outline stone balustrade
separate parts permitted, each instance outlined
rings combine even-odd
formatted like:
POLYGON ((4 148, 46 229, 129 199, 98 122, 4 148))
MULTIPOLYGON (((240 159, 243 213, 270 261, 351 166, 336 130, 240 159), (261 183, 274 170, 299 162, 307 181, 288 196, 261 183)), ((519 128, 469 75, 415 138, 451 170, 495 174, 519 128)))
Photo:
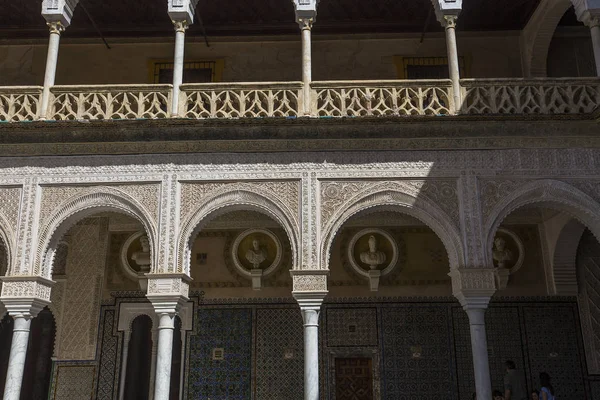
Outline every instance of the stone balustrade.
MULTIPOLYGON (((78 120, 119 120, 176 118, 199 119, 278 118, 292 118, 304 116, 319 117, 418 117, 460 115, 537 115, 590 114, 600 107, 600 78, 561 78, 555 79, 465 79, 461 81, 461 105, 454 104, 453 89, 449 80, 326 81, 311 83, 310 111, 304 112, 302 82, 218 83, 182 84, 179 99, 179 115, 170 115, 172 85, 120 85, 56 86, 52 88, 46 119, 59 121, 78 120)), ((40 101, 42 88, 37 86, 0 87, 0 122, 22 122, 40 120, 40 101)))
POLYGON ((461 109, 461 114, 473 114, 477 115, 494 114, 582 114, 591 113, 600 106, 600 79, 594 78, 541 78, 537 79, 466 79, 461 81, 463 103, 461 109))

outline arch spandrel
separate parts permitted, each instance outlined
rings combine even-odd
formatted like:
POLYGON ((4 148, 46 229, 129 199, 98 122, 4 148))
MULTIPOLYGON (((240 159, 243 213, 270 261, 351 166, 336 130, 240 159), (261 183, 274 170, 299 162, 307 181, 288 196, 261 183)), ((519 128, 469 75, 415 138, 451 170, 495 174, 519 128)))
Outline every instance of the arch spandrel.
MULTIPOLYGON (((383 209, 406 214, 418 219, 427 225, 438 235, 445 247, 448 255, 451 268, 458 268, 464 266, 464 253, 461 243, 459 230, 455 221, 429 197, 421 193, 422 185, 406 185, 402 182, 361 182, 353 194, 342 201, 336 201, 335 211, 321 209, 321 236, 322 240, 320 254, 321 268, 328 269, 331 248, 336 235, 342 227, 351 217, 360 213, 383 209)), ((321 195, 330 190, 329 197, 333 195, 331 187, 324 186, 321 195)), ((454 189, 451 196, 457 195, 454 189)))
MULTIPOLYGON (((493 201, 484 198, 483 203, 487 208, 484 213, 486 217, 484 227, 487 235, 486 242, 486 252, 488 264, 492 265, 491 253, 495 234, 500 225, 509 214, 522 207, 533 205, 561 211, 571 216, 590 229, 596 238, 600 238, 600 203, 590 196, 569 183, 556 180, 544 179, 531 181, 505 181, 495 182, 495 186, 506 185, 506 190, 495 192, 493 201)), ((487 195, 492 194, 488 191, 487 195)))
POLYGON ((55 206, 53 213, 48 213, 46 218, 40 220, 38 243, 33 273, 47 278, 51 278, 53 260, 56 249, 61 238, 69 229, 79 221, 98 212, 116 212, 131 216, 139 221, 144 227, 150 242, 151 258, 155 267, 156 261, 157 230, 154 217, 139 201, 128 194, 114 187, 101 186, 87 188, 55 206))
MULTIPOLYGON (((194 241, 197 235, 206 224, 218 216, 233 211, 255 211, 266 215, 274 219, 285 231, 292 249, 292 263, 294 270, 300 265, 299 254, 299 235, 297 190, 288 190, 284 197, 279 196, 271 187, 260 184, 248 183, 234 183, 232 184, 211 184, 212 191, 201 189, 195 191, 205 193, 206 197, 193 209, 187 208, 186 216, 182 220, 180 232, 177 242, 177 271, 168 271, 190 274, 190 256, 194 241), (288 201, 290 197, 296 198, 292 201, 288 201)), ((285 185, 292 187, 297 186, 297 182, 290 182, 285 185)))

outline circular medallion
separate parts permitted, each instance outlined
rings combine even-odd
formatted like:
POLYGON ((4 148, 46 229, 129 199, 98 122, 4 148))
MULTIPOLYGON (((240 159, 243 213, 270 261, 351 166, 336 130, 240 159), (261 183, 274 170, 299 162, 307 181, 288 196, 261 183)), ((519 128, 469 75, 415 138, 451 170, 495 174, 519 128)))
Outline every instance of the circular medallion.
POLYGON ((494 239, 492 254, 495 267, 500 267, 508 269, 512 274, 522 267, 524 259, 524 246, 522 241, 517 234, 510 230, 503 228, 499 228, 494 239))
POLYGON ((150 272, 151 263, 150 254, 150 249, 147 236, 142 230, 129 236, 121 248, 121 263, 126 274, 130 277, 136 280, 145 273, 150 272))
POLYGON ((359 274, 368 278, 370 270, 377 270, 381 271, 381 276, 387 275, 393 270, 397 263, 398 259, 398 250, 396 242, 390 234, 383 230, 374 228, 367 228, 356 233, 351 239, 348 246, 348 259, 353 269, 359 274))
POLYGON ((282 247, 280 242, 276 235, 270 231, 265 229, 249 229, 239 234, 232 245, 231 255, 237 271, 242 275, 246 277, 252 277, 251 270, 262 270, 262 276, 266 276, 272 273, 279 266, 282 256, 282 247))

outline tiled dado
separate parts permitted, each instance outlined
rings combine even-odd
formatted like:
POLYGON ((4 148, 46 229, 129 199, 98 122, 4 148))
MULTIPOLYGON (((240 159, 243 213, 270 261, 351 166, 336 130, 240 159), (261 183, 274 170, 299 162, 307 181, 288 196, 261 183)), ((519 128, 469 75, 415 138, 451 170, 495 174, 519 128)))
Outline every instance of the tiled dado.
MULTIPOLYGON (((376 398, 395 400, 404 396, 426 400, 443 399, 470 400, 474 388, 468 319, 458 303, 449 298, 420 302, 415 300, 391 299, 357 301, 334 299, 324 305, 321 318, 322 399, 333 399, 335 375, 330 373, 331 356, 372 356, 374 364, 374 375, 377 380, 376 398)), ((263 400, 301 400, 303 384, 303 344, 302 321, 298 306, 291 302, 272 301, 245 302, 238 299, 234 303, 200 304, 195 315, 194 328, 187 338, 184 398, 204 400, 240 399, 263 400), (222 349, 221 356, 215 358, 214 349, 222 349)), ((546 370, 553 374, 562 391, 568 390, 573 400, 589 399, 598 392, 597 382, 585 370, 576 302, 572 300, 551 301, 538 298, 492 302, 486 316, 492 381, 495 389, 502 387, 503 361, 513 359, 526 379, 529 388, 535 388, 540 370, 546 370)), ((95 391, 96 399, 115 399, 120 365, 119 357, 122 338, 116 331, 115 325, 118 318, 115 306, 104 305, 101 312, 95 391)), ((127 301, 145 301, 138 297, 127 301)))

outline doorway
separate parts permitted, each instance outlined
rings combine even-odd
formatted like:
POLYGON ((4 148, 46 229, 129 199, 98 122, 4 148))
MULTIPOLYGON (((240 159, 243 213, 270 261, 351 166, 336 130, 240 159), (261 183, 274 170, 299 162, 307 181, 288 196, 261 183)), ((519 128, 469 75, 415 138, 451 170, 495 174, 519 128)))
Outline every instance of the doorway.
POLYGON ((336 400, 374 400, 373 393, 373 378, 372 359, 363 357, 359 358, 335 358, 335 376, 336 400))

